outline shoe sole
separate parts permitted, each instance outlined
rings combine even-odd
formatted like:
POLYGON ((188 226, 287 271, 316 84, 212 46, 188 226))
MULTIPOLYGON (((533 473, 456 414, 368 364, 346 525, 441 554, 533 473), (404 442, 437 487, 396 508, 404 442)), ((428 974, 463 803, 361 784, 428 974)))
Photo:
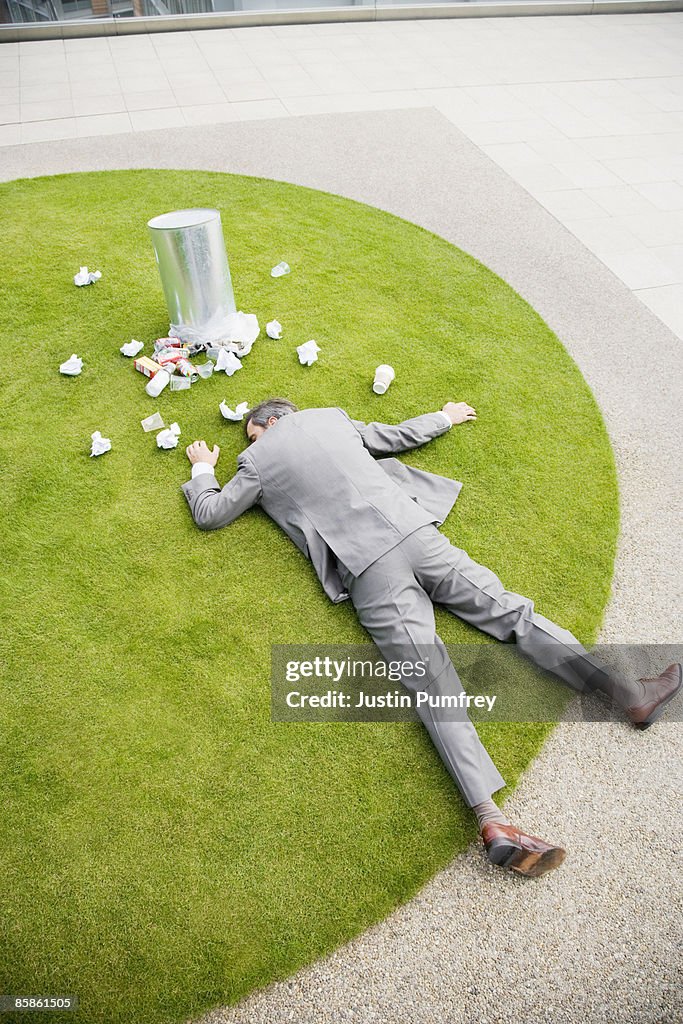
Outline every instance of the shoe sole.
POLYGON ((566 858, 566 850, 558 847, 547 850, 540 854, 523 851, 521 856, 509 865, 510 869, 526 877, 537 878, 559 867, 566 858))
POLYGON ((502 838, 493 841, 487 851, 487 855, 490 862, 499 867, 508 869, 527 877, 538 877, 560 866, 566 857, 566 852, 563 848, 555 847, 542 852, 533 852, 525 850, 520 846, 502 838))
POLYGON ((647 719, 640 723, 635 723, 637 728, 642 731, 647 729, 659 719, 669 704, 680 692, 683 681, 681 678, 682 671, 679 667, 679 680, 677 688, 657 706, 647 719))

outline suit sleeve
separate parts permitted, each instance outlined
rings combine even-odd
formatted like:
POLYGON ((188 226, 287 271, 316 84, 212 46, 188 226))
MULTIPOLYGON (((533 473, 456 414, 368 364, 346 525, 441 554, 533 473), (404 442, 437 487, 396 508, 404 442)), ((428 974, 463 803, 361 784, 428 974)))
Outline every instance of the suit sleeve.
POLYGON ((259 502, 261 495, 261 485, 259 475, 252 461, 244 453, 238 457, 238 471, 222 489, 213 473, 202 473, 186 483, 182 487, 196 525, 203 530, 214 530, 230 524, 244 512, 259 502))
POLYGON ((450 423, 443 413, 425 413, 396 425, 391 425, 374 422, 367 424, 361 421, 350 420, 360 435, 363 444, 372 455, 389 455, 409 450, 421 446, 430 440, 447 432, 450 428, 450 423))

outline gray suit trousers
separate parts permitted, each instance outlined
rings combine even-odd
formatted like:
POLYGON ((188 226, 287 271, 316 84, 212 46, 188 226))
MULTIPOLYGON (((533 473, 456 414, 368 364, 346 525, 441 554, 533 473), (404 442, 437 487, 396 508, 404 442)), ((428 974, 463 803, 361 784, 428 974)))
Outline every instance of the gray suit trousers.
MULTIPOLYGON (((427 661, 429 668, 424 679, 404 679, 404 685, 412 691, 426 690, 431 694, 459 694, 463 689, 459 677, 436 630, 433 604, 438 604, 465 621, 502 641, 515 640, 522 652, 536 664, 551 671, 572 687, 582 689, 602 671, 573 635, 535 612, 532 600, 506 590, 496 575, 450 543, 432 524, 419 528, 382 556, 355 578, 343 564, 338 565, 343 582, 348 590, 359 619, 386 660, 405 660, 411 651, 414 661, 427 661)), ((439 719, 437 712, 423 704, 417 711, 445 765, 470 807, 486 799, 505 784, 463 709, 457 721, 439 719)))

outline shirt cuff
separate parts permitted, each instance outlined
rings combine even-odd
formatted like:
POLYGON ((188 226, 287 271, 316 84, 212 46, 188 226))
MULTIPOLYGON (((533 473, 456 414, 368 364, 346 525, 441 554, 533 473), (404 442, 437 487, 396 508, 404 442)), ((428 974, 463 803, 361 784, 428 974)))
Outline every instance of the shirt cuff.
POLYGON ((443 410, 438 410, 435 414, 442 417, 445 423, 448 427, 450 429, 453 424, 449 417, 443 410))
POLYGON ((215 470, 213 466, 205 462, 198 462, 192 465, 192 471, 191 475, 193 480, 200 475, 208 473, 208 474, 215 475, 215 470))

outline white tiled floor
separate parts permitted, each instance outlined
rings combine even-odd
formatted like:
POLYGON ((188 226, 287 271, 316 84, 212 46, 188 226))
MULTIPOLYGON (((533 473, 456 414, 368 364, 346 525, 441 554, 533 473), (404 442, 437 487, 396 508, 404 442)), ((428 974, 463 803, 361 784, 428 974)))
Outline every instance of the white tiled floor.
POLYGON ((335 112, 434 106, 567 226, 668 325, 683 338, 683 13, 668 14, 409 21, 268 27, 3 44, 0 48, 0 146, 192 125, 335 112))

